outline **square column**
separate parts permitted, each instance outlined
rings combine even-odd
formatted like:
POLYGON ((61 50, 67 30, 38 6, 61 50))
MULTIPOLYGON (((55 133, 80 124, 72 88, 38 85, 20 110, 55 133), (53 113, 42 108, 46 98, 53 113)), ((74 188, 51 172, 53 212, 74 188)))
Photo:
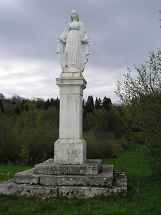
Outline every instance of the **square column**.
POLYGON ((82 114, 83 112, 82 107, 82 103, 83 91, 86 87, 86 81, 83 77, 81 72, 63 72, 60 77, 56 79, 56 83, 59 87, 60 95, 60 107, 59 130, 59 139, 55 142, 54 147, 54 164, 83 164, 86 159, 86 143, 84 139, 82 139, 82 118, 83 118, 82 114))

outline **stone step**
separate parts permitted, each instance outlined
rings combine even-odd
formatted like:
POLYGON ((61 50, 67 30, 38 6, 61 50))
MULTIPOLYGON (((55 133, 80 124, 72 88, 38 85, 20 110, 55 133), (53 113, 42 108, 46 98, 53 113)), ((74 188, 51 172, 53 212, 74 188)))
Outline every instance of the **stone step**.
POLYGON ((100 160, 93 160, 87 159, 86 162, 80 165, 70 165, 54 164, 54 159, 49 159, 43 163, 35 165, 34 172, 35 174, 52 175, 97 175, 101 170, 102 165, 102 161, 100 160))
POLYGON ((22 196, 26 196, 30 197, 34 196, 41 197, 56 197, 58 194, 58 187, 48 186, 35 185, 25 184, 16 184, 12 178, 11 180, 10 180, 0 183, 0 195, 9 195, 22 196))
POLYGON ((74 197, 78 197, 87 198, 96 196, 101 195, 107 196, 113 194, 121 193, 126 194, 127 190, 127 186, 112 186, 108 188, 97 187, 93 187, 71 186, 45 186, 37 185, 21 184, 17 184, 12 180, 11 180, 0 183, 0 195, 9 195, 22 196, 26 196, 31 197, 29 196, 44 197, 55 197, 59 196, 74 197))
POLYGON ((103 187, 88 187, 68 186, 69 187, 61 186, 63 187, 59 187, 58 194, 59 196, 68 197, 79 197, 88 198, 97 196, 101 195, 108 196, 112 194, 117 194, 119 193, 126 194, 127 190, 126 187, 116 187, 112 186, 108 188, 103 187))
POLYGON ((14 178, 14 182, 18 184, 29 184, 33 185, 31 184, 35 185, 40 184, 39 181, 40 183, 40 175, 38 174, 34 174, 34 168, 32 169, 21 172, 15 174, 14 178))
POLYGON ((108 187, 112 185, 113 179, 113 165, 105 165, 107 166, 103 166, 102 170, 99 174, 95 175, 49 175, 35 174, 34 167, 33 169, 18 173, 16 173, 14 178, 14 182, 20 184, 37 184, 49 186, 91 186, 104 187, 108 187))

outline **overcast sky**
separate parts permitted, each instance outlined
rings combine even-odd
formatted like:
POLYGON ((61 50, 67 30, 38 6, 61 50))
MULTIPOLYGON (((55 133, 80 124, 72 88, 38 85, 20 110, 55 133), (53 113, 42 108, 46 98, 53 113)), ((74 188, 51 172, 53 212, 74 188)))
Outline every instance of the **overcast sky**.
POLYGON ((46 99, 59 97, 59 89, 56 83, 55 79, 60 76, 61 68, 56 52, 57 46, 57 39, 63 32, 70 18, 70 14, 73 9, 77 10, 80 19, 84 24, 87 33, 91 41, 89 60, 83 73, 84 77, 87 81, 87 87, 84 91, 84 97, 85 99, 90 95, 103 98, 105 96, 111 99, 113 103, 117 102, 118 98, 115 93, 117 81, 124 82, 123 74, 127 74, 127 67, 134 69, 134 64, 138 66, 145 63, 149 58, 149 51, 157 51, 157 48, 161 47, 161 36, 160 19, 161 0, 0 0, 0 91, 5 97, 10 98, 15 94, 27 98, 37 97, 46 99))

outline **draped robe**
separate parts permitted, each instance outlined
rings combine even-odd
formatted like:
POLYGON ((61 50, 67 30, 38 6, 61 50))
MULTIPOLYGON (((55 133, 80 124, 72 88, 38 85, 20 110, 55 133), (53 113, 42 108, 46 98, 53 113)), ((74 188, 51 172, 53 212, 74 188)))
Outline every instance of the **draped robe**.
POLYGON ((74 69, 74 71, 83 72, 86 64, 88 60, 89 50, 89 44, 91 44, 91 43, 87 35, 82 22, 78 21, 70 21, 67 25, 66 29, 65 30, 62 35, 58 38, 58 42, 57 53, 59 55, 60 63, 62 67, 63 72, 70 71, 70 68, 74 69))

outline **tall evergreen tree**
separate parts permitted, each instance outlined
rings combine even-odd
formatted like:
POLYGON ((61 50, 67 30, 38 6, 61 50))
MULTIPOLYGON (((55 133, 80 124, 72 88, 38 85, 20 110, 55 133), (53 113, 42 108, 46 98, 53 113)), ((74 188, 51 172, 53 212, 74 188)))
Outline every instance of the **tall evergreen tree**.
POLYGON ((107 110, 109 111, 112 103, 111 104, 111 99, 110 98, 106 98, 106 96, 105 96, 102 103, 102 107, 107 110))
POLYGON ((84 108, 85 110, 85 114, 88 113, 95 113, 93 111, 94 105, 93 96, 91 95, 92 96, 88 96, 88 98, 84 108))
POLYGON ((0 109, 2 112, 3 113, 4 113, 4 109, 3 104, 1 98, 0 100, 0 109))
POLYGON ((49 106, 50 108, 50 103, 49 99, 45 102, 44 106, 44 110, 48 110, 49 106))
POLYGON ((37 98, 36 107, 40 110, 42 110, 44 106, 44 102, 45 103, 43 99, 39 98, 37 98))
POLYGON ((60 101, 57 96, 57 99, 55 99, 51 98, 50 102, 52 106, 55 106, 58 110, 60 105, 60 101))
POLYGON ((17 105, 14 111, 14 115, 20 115, 21 112, 18 106, 17 105))
POLYGON ((96 109, 100 109, 102 106, 102 100, 101 99, 96 97, 95 103, 95 107, 96 109))

